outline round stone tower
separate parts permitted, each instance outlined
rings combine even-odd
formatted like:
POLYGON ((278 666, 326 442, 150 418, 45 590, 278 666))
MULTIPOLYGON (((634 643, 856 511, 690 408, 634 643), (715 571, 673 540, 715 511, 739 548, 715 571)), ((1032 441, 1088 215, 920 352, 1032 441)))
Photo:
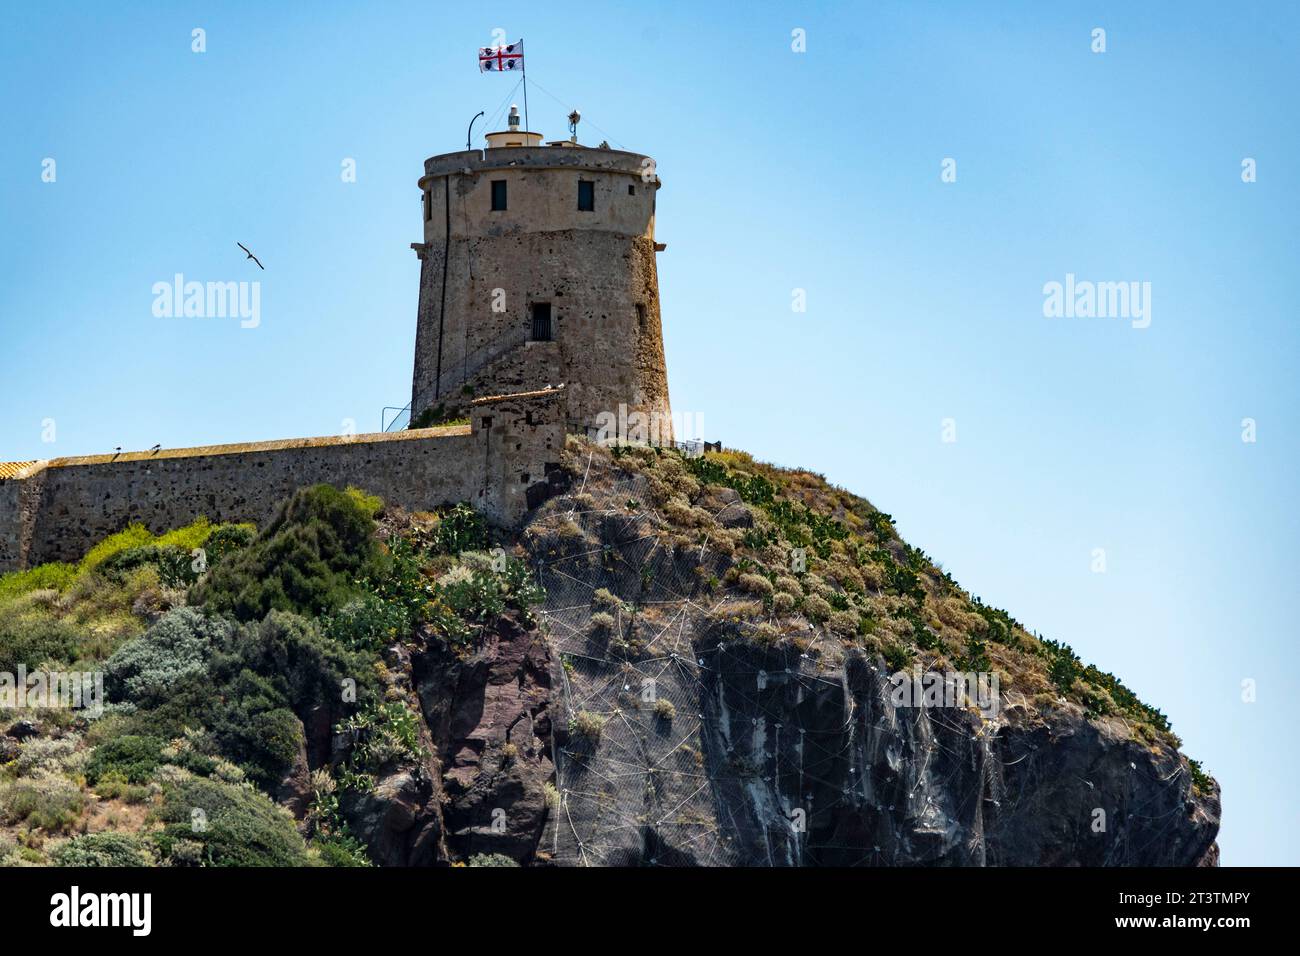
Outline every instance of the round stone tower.
POLYGON ((660 185, 652 159, 641 154, 578 145, 575 138, 543 144, 540 134, 519 129, 517 109, 512 107, 509 130, 487 134, 488 148, 437 155, 427 160, 419 186, 423 192, 424 242, 413 245, 422 262, 411 413, 413 423, 428 424, 454 417, 474 398, 565 385, 567 426, 576 431, 597 427, 602 412, 620 421, 637 412, 654 417, 661 440, 672 436, 656 267, 655 196, 660 185))

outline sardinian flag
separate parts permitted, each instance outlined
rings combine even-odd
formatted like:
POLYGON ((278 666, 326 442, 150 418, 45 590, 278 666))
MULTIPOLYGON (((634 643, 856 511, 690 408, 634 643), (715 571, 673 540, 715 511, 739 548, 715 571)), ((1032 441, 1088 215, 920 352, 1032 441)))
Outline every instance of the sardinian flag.
POLYGON ((524 51, 522 39, 512 44, 479 49, 479 64, 480 72, 497 72, 522 71, 524 66, 523 55, 524 51))

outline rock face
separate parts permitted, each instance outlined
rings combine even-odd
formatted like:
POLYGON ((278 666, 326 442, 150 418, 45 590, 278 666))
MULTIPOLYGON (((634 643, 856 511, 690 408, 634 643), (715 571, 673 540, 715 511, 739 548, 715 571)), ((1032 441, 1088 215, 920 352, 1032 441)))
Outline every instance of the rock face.
POLYGON ((502 619, 495 634, 463 661, 436 649, 415 658, 413 674, 421 705, 440 756, 444 805, 442 811, 448 846, 460 857, 497 853, 522 861, 532 860, 547 814, 545 786, 554 774, 550 758, 550 656, 539 632, 525 629, 509 617, 502 619))
POLYGON ((1194 795, 1184 758, 1168 748, 1148 748, 1068 707, 1043 715, 1012 707, 990 722, 972 709, 893 707, 884 660, 855 653, 828 670, 793 652, 703 641, 694 646, 694 659, 670 650, 655 691, 676 710, 670 725, 638 702, 642 678, 580 665, 568 683, 571 708, 605 697, 597 688, 615 681, 614 712, 594 748, 561 733, 558 785, 565 812, 557 815, 550 835, 556 860, 577 865, 928 866, 1211 866, 1217 861, 1218 794, 1194 795))
POLYGON ((534 862, 548 809, 545 785, 551 781, 549 694, 551 661, 542 637, 510 618, 503 618, 496 629, 475 651, 459 656, 429 640, 414 654, 397 653, 391 661, 395 685, 415 691, 425 723, 420 737, 430 758, 419 768, 395 768, 377 780, 372 794, 347 797, 344 808, 353 832, 365 843, 375 863, 388 866, 442 865, 481 854, 502 854, 520 862, 534 862))
POLYGON ((1182 866, 1203 862, 1211 855, 1218 824, 1217 796, 1200 802, 1192 796, 1190 779, 1175 752, 1149 750, 1065 710, 1040 719, 1017 707, 989 722, 975 710, 893 707, 884 662, 854 655, 831 675, 815 673, 797 654, 714 651, 701 686, 702 736, 718 826, 726 833, 732 862, 747 865, 831 865, 1182 866), (755 674, 767 675, 760 690, 755 674))
MULTIPOLYGON (((885 660, 809 626, 801 644, 746 639, 729 624, 729 609, 748 596, 700 586, 723 575, 729 558, 708 548, 666 546, 653 510, 630 510, 649 496, 643 482, 623 477, 596 492, 584 515, 561 498, 524 533, 548 592, 545 619, 555 656, 556 784, 560 803, 542 844, 557 863, 573 865, 885 866, 1212 865, 1217 861, 1218 791, 1194 792, 1188 760, 1166 743, 1143 744, 1116 718, 1089 719, 1074 703, 1034 704, 1004 685, 1000 711, 989 716, 972 707, 895 707, 885 660), (598 604, 614 621, 594 622, 598 604)), ((702 498, 709 513, 735 512, 742 528, 749 524, 745 507, 716 490, 702 498)))
MULTIPOLYGON (((982 711, 969 704, 906 706, 892 695, 891 669, 882 655, 806 622, 795 635, 789 617, 777 639, 735 624, 752 595, 717 585, 733 560, 725 549, 674 540, 657 511, 642 505, 652 494, 643 477, 592 467, 576 492, 539 507, 518 537, 548 594, 536 628, 506 617, 473 651, 451 652, 429 637, 419 650, 391 662, 403 688, 419 698, 431 758, 426 767, 395 772, 349 811, 354 829, 380 864, 420 866, 500 853, 522 864, 593 866, 1216 866, 1220 795, 1214 781, 1195 789, 1190 763, 1165 739, 1136 733, 1119 717, 1091 717, 1077 704, 1012 679, 1002 685, 999 709, 982 711)), ((732 491, 713 488, 698 497, 694 505, 740 533, 757 530, 756 515, 732 491)))
POLYGON ((1170 748, 1143 746, 1106 721, 1090 721, 1072 706, 1044 713, 1012 705, 990 721, 974 709, 895 707, 884 660, 853 652, 832 667, 797 652, 716 640, 709 626, 680 608, 653 625, 664 648, 652 664, 552 654, 540 633, 506 619, 483 647, 461 660, 434 646, 410 658, 411 674, 425 718, 432 758, 427 766, 381 777, 374 793, 349 805, 351 824, 381 866, 435 865, 480 854, 502 853, 523 864, 604 865, 859 866, 922 865, 981 866, 1216 866, 1219 794, 1196 795, 1184 759, 1170 748), (594 742, 567 727, 582 712, 610 714, 594 742), (545 790, 554 778, 560 804, 552 809, 545 790), (553 714, 566 714, 552 734, 553 714))

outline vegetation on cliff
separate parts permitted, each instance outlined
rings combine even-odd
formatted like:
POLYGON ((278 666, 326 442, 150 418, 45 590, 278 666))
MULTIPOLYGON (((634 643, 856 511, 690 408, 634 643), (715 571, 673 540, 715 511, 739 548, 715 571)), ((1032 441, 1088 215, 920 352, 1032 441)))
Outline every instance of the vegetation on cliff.
MULTIPOLYGON (((739 592, 716 611, 720 629, 763 642, 789 641, 806 648, 815 634, 832 633, 846 646, 857 646, 883 656, 891 668, 902 671, 919 661, 925 670, 1000 671, 1004 687, 1035 707, 1075 702, 1091 717, 1119 716, 1140 739, 1180 746, 1163 712, 1141 701, 1113 675, 1082 662, 1070 646, 1035 635, 1006 611, 987 605, 963 590, 941 566, 899 537, 891 516, 812 472, 766 465, 739 451, 714 452, 696 458, 647 447, 615 447, 611 453, 621 467, 646 476, 651 502, 671 527, 671 546, 684 553, 705 549, 726 554, 728 567, 720 578, 709 577, 706 563, 699 566, 704 590, 739 592), (736 497, 717 498, 717 489, 731 489, 736 497)), ((586 466, 584 461, 572 461, 575 472, 586 466)), ((570 450, 581 459, 583 446, 570 450)))
POLYGON ((316 486, 291 496, 264 529, 200 522, 158 537, 135 525, 100 543, 78 564, 54 564, 0 577, 0 672, 102 674, 103 711, 49 707, 0 713, 0 855, 0 863, 91 865, 365 865, 368 857, 339 810, 341 797, 373 788, 379 773, 426 760, 415 701, 385 683, 384 649, 421 631, 452 648, 465 645, 504 612, 523 616, 541 597, 518 559, 485 553, 489 532, 481 517, 465 506, 380 525, 383 503, 356 490, 316 486), (307 735, 324 726, 325 744, 307 735))

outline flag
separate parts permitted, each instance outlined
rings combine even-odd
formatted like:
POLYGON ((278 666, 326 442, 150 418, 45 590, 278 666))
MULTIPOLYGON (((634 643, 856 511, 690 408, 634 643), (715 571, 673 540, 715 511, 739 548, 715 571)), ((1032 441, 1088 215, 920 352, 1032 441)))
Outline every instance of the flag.
POLYGON ((497 47, 479 48, 479 66, 480 72, 499 72, 522 71, 524 66, 523 55, 523 39, 515 43, 497 47))

